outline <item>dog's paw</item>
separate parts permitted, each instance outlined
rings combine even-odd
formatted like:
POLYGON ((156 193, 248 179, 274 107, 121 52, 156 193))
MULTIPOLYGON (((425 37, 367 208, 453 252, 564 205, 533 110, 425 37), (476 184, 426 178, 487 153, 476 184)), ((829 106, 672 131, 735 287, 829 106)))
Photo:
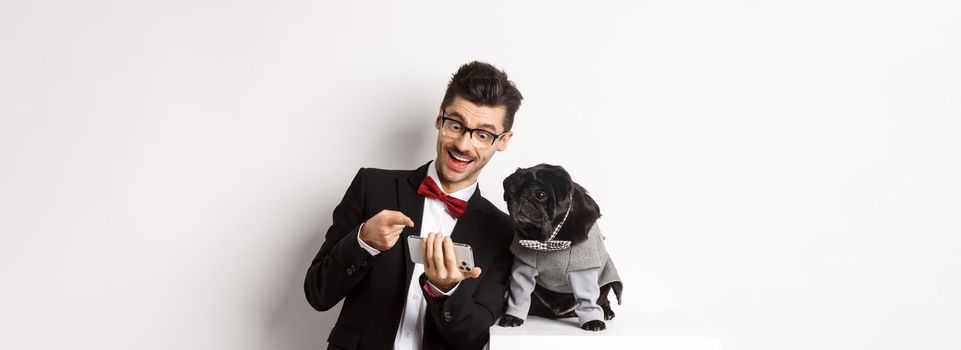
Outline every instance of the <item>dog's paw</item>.
POLYGON ((615 314, 612 309, 608 306, 609 307, 603 307, 604 317, 605 320, 612 320, 615 316, 615 314))
POLYGON ((517 318, 517 317, 505 314, 499 321, 498 325, 502 327, 516 327, 522 325, 524 322, 524 320, 517 318))
POLYGON ((580 327, 584 330, 591 331, 599 331, 604 330, 606 329, 606 325, 603 321, 599 320, 593 320, 587 322, 580 327))

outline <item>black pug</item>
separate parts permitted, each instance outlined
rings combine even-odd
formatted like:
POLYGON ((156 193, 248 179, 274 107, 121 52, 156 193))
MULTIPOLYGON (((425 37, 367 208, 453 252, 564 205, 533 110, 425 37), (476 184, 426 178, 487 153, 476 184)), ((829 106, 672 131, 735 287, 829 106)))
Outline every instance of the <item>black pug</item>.
POLYGON ((605 250, 602 236, 596 222, 601 215, 599 207, 583 187, 572 181, 570 175, 560 166, 541 164, 527 169, 519 168, 503 181, 505 201, 515 225, 515 237, 510 249, 515 256, 512 270, 510 293, 505 313, 498 324, 503 327, 515 327, 523 324, 528 314, 552 319, 578 317, 582 330, 597 331, 607 329, 604 320, 611 320, 615 314, 611 309, 608 294, 613 289, 620 305, 622 285, 615 267, 605 250))

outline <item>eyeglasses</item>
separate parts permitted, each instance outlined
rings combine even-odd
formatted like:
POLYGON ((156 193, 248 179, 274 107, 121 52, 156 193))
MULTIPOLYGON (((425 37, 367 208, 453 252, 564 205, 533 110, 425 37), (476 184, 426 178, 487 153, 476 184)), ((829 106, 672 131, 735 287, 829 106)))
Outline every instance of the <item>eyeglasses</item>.
POLYGON ((495 143, 503 136, 509 132, 498 134, 482 129, 472 129, 467 127, 461 122, 457 120, 448 118, 445 112, 442 116, 441 132, 444 136, 452 138, 459 138, 466 133, 470 134, 471 143, 478 149, 485 149, 490 147, 495 143))

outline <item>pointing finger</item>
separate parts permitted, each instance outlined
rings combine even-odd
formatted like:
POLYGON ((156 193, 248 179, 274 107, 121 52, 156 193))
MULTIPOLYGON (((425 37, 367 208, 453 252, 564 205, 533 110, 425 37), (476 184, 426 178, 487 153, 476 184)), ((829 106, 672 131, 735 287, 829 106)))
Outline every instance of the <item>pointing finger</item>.
POLYGON ((395 211, 390 213, 386 219, 386 224, 397 225, 401 225, 409 227, 414 227, 414 222, 407 216, 400 212, 395 211))

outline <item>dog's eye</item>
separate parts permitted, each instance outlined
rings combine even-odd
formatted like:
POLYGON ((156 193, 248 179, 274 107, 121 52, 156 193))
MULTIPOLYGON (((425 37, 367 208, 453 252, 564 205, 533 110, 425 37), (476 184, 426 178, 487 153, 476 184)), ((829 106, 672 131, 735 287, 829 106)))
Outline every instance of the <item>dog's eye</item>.
POLYGON ((535 190, 534 195, 537 200, 545 200, 547 196, 547 194, 543 191, 536 191, 535 190))

